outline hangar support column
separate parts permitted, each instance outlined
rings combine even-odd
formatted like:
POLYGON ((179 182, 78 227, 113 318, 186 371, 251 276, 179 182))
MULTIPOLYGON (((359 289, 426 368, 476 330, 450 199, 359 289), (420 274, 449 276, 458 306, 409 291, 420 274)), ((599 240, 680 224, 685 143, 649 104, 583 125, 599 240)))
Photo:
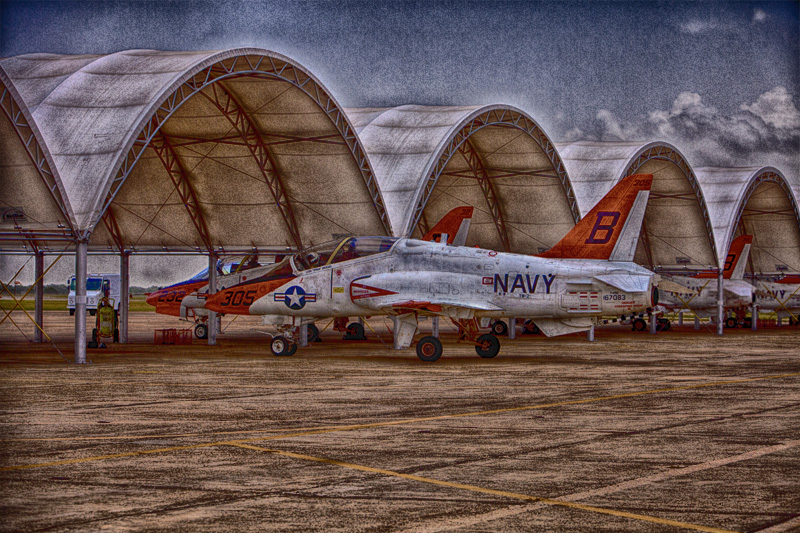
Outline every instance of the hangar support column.
POLYGON ((86 350, 87 346, 86 339, 86 294, 88 241, 83 240, 76 243, 76 280, 75 303, 75 363, 80 364, 86 364, 86 350))
POLYGON ((37 249, 35 257, 35 308, 35 323, 36 327, 34 333, 34 342, 43 342, 43 308, 44 286, 43 274, 44 270, 44 253, 37 249))
POLYGON ((129 300, 129 262, 130 252, 123 250, 120 257, 120 277, 121 279, 120 294, 121 299, 119 309, 119 330, 120 332, 119 343, 128 343, 129 300))
POLYGON ((717 335, 723 335, 724 321, 724 286, 723 271, 720 267, 718 270, 718 280, 717 313, 717 335))
MULTIPOLYGON (((208 297, 217 292, 217 272, 216 267, 217 259, 217 255, 213 252, 209 254, 208 265, 208 272, 209 276, 208 281, 208 297)), ((216 345, 217 338, 217 313, 209 310, 208 323, 208 345, 216 345)))

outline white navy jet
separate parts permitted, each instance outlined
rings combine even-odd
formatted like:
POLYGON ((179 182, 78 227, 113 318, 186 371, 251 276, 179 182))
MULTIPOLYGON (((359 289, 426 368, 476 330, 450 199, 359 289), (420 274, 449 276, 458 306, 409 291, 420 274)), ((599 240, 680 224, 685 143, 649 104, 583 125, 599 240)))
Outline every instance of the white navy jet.
MULTIPOLYGON (((717 315, 718 275, 716 271, 700 271, 692 276, 669 275, 660 273, 664 280, 660 286, 659 310, 677 312, 683 310, 690 311, 701 319, 717 315)), ((726 311, 733 310, 743 317, 747 307, 752 304, 754 296, 754 287, 743 279, 746 265, 753 239, 752 235, 742 235, 734 240, 731 244, 723 270, 724 307, 726 311)), ((727 317, 726 327, 735 327, 738 321, 733 317, 727 317)), ((634 329, 643 330, 643 324, 638 327, 634 322, 634 329)))
MULTIPOLYGON (((419 315, 446 317, 458 325, 462 338, 473 341, 479 357, 494 357, 499 351, 499 341, 494 335, 479 335, 479 318, 519 317, 532 319, 547 336, 590 330, 598 317, 648 311, 656 304, 659 276, 632 262, 653 177, 647 173, 624 178, 554 247, 536 257, 447 244, 406 238, 382 237, 349 237, 338 242, 317 246, 288 257, 265 275, 225 289, 207 298, 204 307, 217 313, 262 315, 282 333, 272 338, 271 349, 275 355, 292 355, 296 350, 298 326, 320 317, 389 315, 394 319, 395 346, 406 349, 413 342, 419 315)), ((415 344, 418 357, 424 361, 435 361, 443 354, 440 339, 426 335, 415 344)))

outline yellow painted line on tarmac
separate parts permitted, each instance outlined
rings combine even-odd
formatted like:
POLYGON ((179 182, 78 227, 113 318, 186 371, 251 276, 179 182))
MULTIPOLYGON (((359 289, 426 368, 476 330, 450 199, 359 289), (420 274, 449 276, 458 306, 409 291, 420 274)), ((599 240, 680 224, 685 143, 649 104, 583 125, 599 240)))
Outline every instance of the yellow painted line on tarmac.
POLYGON ((576 509, 596 513, 604 514, 681 528, 712 533, 736 533, 731 530, 716 528, 645 515, 587 505, 573 502, 528 495, 455 482, 446 481, 367 466, 330 459, 243 444, 232 444, 232 446, 303 460, 327 464, 414 481, 492 495, 576 509))
POLYGON ((309 429, 294 429, 279 435, 257 437, 184 446, 171 447, 140 451, 34 464, 0 467, 0 471, 16 470, 79 463, 121 457, 129 457, 139 455, 222 445, 230 445, 269 440, 273 440, 354 430, 396 426, 416 423, 521 411, 582 404, 684 390, 777 379, 800 376, 800 372, 736 380, 720 381, 706 383, 634 392, 608 396, 535 405, 488 410, 391 421, 358 424, 309 429))

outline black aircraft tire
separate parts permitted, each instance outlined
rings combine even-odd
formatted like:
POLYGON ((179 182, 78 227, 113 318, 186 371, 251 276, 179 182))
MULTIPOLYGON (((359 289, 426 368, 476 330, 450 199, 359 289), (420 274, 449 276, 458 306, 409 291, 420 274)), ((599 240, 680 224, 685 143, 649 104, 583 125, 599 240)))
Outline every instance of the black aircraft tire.
POLYGON ((89 312, 90 316, 95 316, 96 312, 96 309, 90 309, 89 312))
POLYGON ((420 360, 427 362, 433 362, 439 359, 442 355, 443 349, 441 341, 435 337, 431 336, 425 336, 419 340, 416 346, 416 353, 420 360))
POLYGON ((113 342, 115 343, 119 343, 119 329, 115 329, 113 335, 113 342))
POLYGON ((75 309, 70 309, 69 312, 70 316, 74 316, 75 312, 75 309))
POLYGON ((751 328, 752 324, 752 317, 746 317, 743 321, 744 327, 749 328, 751 328))
POLYGON ((725 320, 725 327, 729 329, 736 328, 737 324, 737 320, 732 317, 730 317, 725 320))
POLYGON ((92 333, 92 342, 97 343, 98 339, 97 332, 98 334, 98 332, 97 328, 93 328, 92 333))
POLYGON ((352 322, 347 327, 347 333, 343 336, 344 340, 366 340, 365 331, 363 325, 357 322, 352 322))
POLYGON ((199 339, 207 339, 208 337, 208 328, 206 325, 202 324, 197 324, 194 329, 194 332, 195 336, 199 339))
POLYGON ((283 355, 288 356, 293 356, 296 352, 298 348, 298 344, 291 344, 288 349, 286 353, 283 355))
POLYGON ((270 344, 270 348, 272 352, 275 356, 284 356, 289 355, 291 344, 285 337, 281 336, 276 336, 272 338, 270 344))
POLYGON ((307 325, 307 342, 311 343, 316 341, 319 337, 319 328, 314 324, 312 323, 307 325))
POLYGON ((633 319, 632 326, 633 331, 642 332, 646 330, 647 328, 647 324, 642 318, 638 318, 634 320, 633 319))
POLYGON ((503 336, 507 335, 508 331, 508 327, 506 323, 500 320, 493 322, 491 328, 492 334, 496 336, 503 336))
POLYGON ((482 358, 493 358, 499 353, 500 345, 499 340, 494 335, 486 334, 477 338, 475 349, 477 354, 482 358))

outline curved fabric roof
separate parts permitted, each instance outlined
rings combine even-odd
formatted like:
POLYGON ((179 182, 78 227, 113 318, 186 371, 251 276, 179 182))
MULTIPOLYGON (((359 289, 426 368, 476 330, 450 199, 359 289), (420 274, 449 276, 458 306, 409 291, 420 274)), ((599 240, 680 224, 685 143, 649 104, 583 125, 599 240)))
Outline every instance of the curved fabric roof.
POLYGON ((733 239, 742 234, 754 235, 748 270, 753 273, 800 272, 800 211, 798 207, 797 184, 790 183, 780 171, 771 167, 743 168, 719 168, 707 167, 695 169, 706 196, 716 237, 725 255, 733 239))
POLYGON ((573 184, 581 211, 584 215, 619 181, 626 176, 638 173, 654 174, 654 179, 644 219, 642 232, 635 258, 636 262, 650 268, 703 268, 720 264, 720 254, 716 252, 714 235, 704 196, 695 174, 682 154, 672 145, 662 142, 604 142, 582 141, 571 143, 557 143, 557 147, 573 184))
POLYGON ((468 244, 523 253, 537 253, 552 246, 568 232, 579 218, 578 208, 564 168, 552 143, 534 120, 519 109, 504 105, 447 107, 407 105, 393 108, 346 109, 368 153, 386 202, 387 209, 396 235, 422 235, 452 208, 462 205, 475 206, 468 244))
MULTIPOLYGON (((358 138, 338 104, 316 78, 289 58, 263 49, 247 48, 208 52, 172 52, 134 50, 99 56, 24 55, 0 60, 0 80, 4 85, 3 96, 24 112, 18 113, 35 132, 48 167, 24 162, 25 128, 7 111, 1 150, 14 156, 10 164, 21 170, 2 173, 0 192, 24 183, 32 195, 19 194, 9 200, 36 217, 42 201, 52 207, 60 191, 67 220, 46 220, 44 226, 67 222, 80 239, 90 236, 90 249, 176 250, 243 249, 292 246, 327 240, 336 234, 388 234, 392 230, 378 186, 358 138), (44 191, 32 176, 38 166, 41 181, 51 174, 55 192, 44 191)), ((13 234, 6 223, 0 231, 13 234)))

